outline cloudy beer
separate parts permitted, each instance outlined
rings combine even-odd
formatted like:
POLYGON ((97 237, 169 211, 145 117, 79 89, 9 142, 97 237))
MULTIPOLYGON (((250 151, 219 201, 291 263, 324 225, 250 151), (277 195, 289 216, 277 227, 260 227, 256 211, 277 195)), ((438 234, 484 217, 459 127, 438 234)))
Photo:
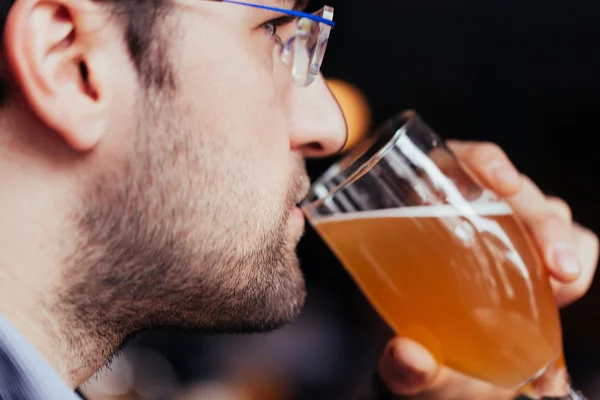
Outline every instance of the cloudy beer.
POLYGON ((374 306, 398 334, 414 339, 423 344, 443 363, 454 369, 504 387, 517 388, 536 375, 561 355, 562 342, 559 317, 545 268, 535 248, 506 203, 496 202, 469 206, 470 212, 460 211, 451 205, 419 206, 346 213, 312 218, 311 223, 334 252, 374 306))

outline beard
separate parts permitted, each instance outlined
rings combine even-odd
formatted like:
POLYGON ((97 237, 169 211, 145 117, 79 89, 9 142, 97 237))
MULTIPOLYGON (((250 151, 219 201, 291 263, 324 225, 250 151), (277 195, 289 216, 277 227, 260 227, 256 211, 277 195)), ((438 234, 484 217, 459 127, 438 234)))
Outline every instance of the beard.
POLYGON ((100 173, 84 187, 81 203, 69 222, 71 247, 64 261, 68 268, 64 278, 65 286, 55 307, 65 321, 64 336, 70 338, 74 350, 91 340, 97 345, 80 356, 87 364, 99 367, 132 335, 149 328, 173 328, 213 333, 239 333, 269 331, 292 321, 299 313, 304 303, 305 287, 295 250, 299 235, 290 234, 289 211, 307 185, 305 169, 300 163, 289 179, 288 187, 279 191, 269 204, 261 206, 259 201, 245 203, 235 199, 254 193, 251 187, 244 193, 234 192, 243 184, 249 186, 243 169, 225 167, 215 151, 218 146, 185 129, 181 118, 177 118, 177 112, 159 101, 160 107, 145 104, 140 113, 135 150, 100 173))

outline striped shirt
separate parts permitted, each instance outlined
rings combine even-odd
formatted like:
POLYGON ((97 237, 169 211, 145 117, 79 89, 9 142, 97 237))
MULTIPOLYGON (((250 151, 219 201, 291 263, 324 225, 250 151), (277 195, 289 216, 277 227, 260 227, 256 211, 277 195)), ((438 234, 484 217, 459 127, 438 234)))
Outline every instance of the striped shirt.
POLYGON ((67 385, 59 375, 22 335, 10 322, 0 315, 0 400, 81 400, 67 385))

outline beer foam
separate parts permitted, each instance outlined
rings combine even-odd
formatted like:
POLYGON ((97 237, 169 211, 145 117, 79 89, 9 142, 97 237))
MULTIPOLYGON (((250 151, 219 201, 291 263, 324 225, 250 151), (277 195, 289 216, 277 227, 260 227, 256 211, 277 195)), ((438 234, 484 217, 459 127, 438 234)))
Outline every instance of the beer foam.
POLYGON ((473 216, 493 216, 512 215, 512 210, 507 202, 486 202, 484 203, 463 203, 459 205, 446 205, 409 206, 405 207, 344 213, 330 215, 326 216, 312 217, 312 223, 316 225, 320 223, 338 221, 365 219, 388 218, 419 218, 473 216))

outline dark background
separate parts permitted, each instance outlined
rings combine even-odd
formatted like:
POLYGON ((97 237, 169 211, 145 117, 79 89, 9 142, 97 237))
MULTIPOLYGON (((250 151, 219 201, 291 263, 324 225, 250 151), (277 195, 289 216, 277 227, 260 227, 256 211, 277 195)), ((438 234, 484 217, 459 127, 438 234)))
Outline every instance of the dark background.
MULTIPOLYGON (((342 79, 358 87, 366 95, 373 111, 373 126, 406 108, 415 109, 442 137, 497 142, 522 172, 528 175, 547 193, 563 197, 572 207, 575 220, 600 233, 598 181, 598 99, 600 62, 597 55, 600 38, 600 5, 593 1, 540 1, 342 0, 328 2, 336 8, 337 28, 333 31, 323 71, 326 77, 342 79)), ((391 334, 317 235, 309 228, 299 250, 309 289, 308 305, 301 319, 278 333, 255 336, 207 337, 168 333, 151 333, 140 338, 131 348, 155 349, 170 365, 168 371, 148 367, 149 362, 138 363, 134 378, 139 386, 150 380, 156 386, 147 392, 162 393, 157 388, 196 384, 197 393, 188 398, 220 398, 206 389, 208 382, 225 382, 222 386, 261 387, 264 391, 249 397, 228 397, 232 399, 357 399, 366 389, 384 344, 391 334)), ((593 384, 600 385, 600 283, 595 282, 587 297, 562 311, 567 362, 577 384, 587 390, 591 399, 600 399, 600 392, 593 384)), ((309 164, 313 177, 332 161, 326 160, 309 164)), ((175 398, 174 392, 165 391, 164 397, 175 398)))
MULTIPOLYGON (((368 1, 345 0, 335 3, 338 25, 333 34, 324 73, 354 83, 366 94, 373 109, 375 124, 405 108, 415 108, 438 133, 447 138, 492 141, 501 145, 518 168, 533 179, 547 193, 562 197, 571 205, 575 220, 600 233, 598 146, 597 142, 599 109, 600 67, 598 52, 600 41, 600 3, 589 1, 510 1, 376 0, 368 1)), ((596 322, 600 316, 600 290, 596 281, 588 296, 563 312, 566 347, 573 375, 584 378, 588 370, 600 365, 600 327, 596 322)), ((306 251, 315 239, 312 234, 306 238, 306 251)), ((309 268, 312 262, 304 263, 309 268)))

